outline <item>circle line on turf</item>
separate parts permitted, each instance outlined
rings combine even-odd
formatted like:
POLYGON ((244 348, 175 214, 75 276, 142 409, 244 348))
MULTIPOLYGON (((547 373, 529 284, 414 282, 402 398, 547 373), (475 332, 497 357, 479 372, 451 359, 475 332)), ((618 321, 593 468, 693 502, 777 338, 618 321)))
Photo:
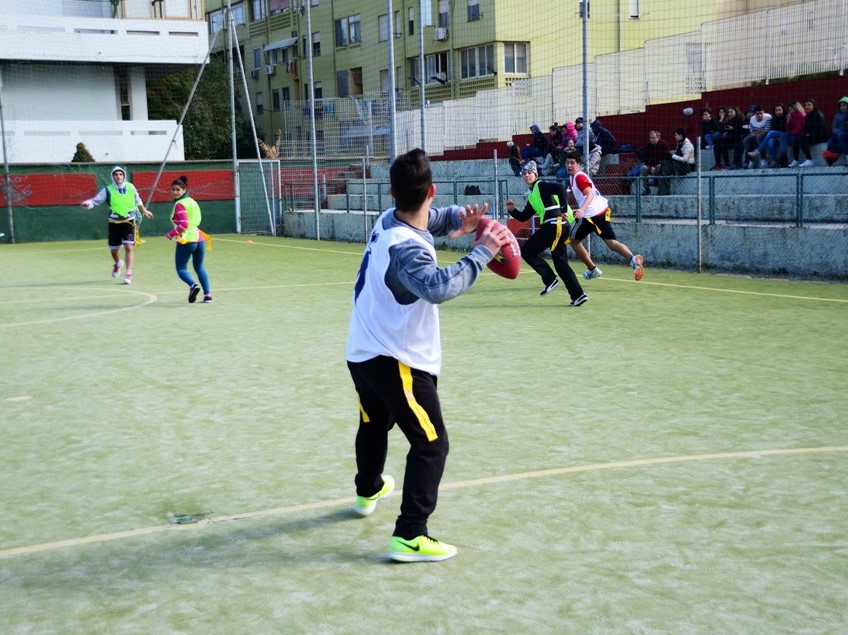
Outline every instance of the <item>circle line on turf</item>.
MULTIPOLYGON (((822 446, 823 447, 755 450, 640 459, 539 470, 447 483, 440 486, 440 491, 454 490, 492 484, 613 469, 621 469, 714 460, 753 459, 775 456, 792 456, 812 454, 848 452, 848 446, 822 446)), ((258 511, 212 517, 196 523, 182 525, 174 524, 160 525, 6 549, 0 550, 0 560, 17 556, 29 555, 51 551, 66 547, 73 547, 138 537, 170 531, 191 531, 214 524, 280 516, 287 514, 335 507, 350 504, 354 497, 350 496, 344 498, 320 501, 258 511)))
MULTIPOLYGON (((145 297, 145 301, 138 304, 134 304, 129 306, 84 313, 77 315, 67 316, 22 322, 0 323, 0 329, 49 323, 78 319, 85 319, 93 317, 97 317, 125 311, 135 310, 152 303, 158 301, 158 296, 150 293, 128 289, 124 289, 120 290, 116 289, 115 293, 125 293, 139 295, 145 297)), ((84 287, 53 287, 56 289, 70 289, 74 290, 83 289, 95 289, 100 292, 104 292, 104 288, 84 287)), ((96 299, 96 298, 105 296, 91 296, 96 299)), ((41 300, 34 300, 34 302, 41 302, 41 300)))

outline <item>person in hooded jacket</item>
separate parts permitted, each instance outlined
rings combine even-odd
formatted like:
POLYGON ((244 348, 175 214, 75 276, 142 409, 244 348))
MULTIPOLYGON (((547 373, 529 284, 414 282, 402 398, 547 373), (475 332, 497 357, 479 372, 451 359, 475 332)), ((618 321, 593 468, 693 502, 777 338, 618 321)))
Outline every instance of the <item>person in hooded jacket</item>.
POLYGON ((135 186, 126 179, 126 170, 120 166, 114 166, 111 172, 111 183, 102 189, 93 197, 82 202, 81 206, 86 209, 91 209, 104 202, 108 203, 110 213, 108 219, 108 245, 113 261, 111 272, 112 278, 118 278, 122 268, 126 266, 123 282, 128 285, 132 283, 134 260, 134 248, 136 241, 136 219, 139 211, 148 219, 153 217, 153 213, 146 209, 135 186), (123 244, 126 259, 120 259, 120 249, 123 244))
POLYGON ((826 150, 823 154, 823 156, 830 166, 834 164, 841 154, 848 154, 848 96, 843 96, 837 103, 837 111, 833 119, 831 126, 831 136, 828 141, 826 150))

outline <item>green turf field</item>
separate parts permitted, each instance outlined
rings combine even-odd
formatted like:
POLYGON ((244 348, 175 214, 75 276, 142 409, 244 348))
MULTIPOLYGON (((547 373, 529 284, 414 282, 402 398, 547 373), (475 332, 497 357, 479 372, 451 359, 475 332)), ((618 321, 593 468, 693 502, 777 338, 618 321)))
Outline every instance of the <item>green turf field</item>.
MULTIPOLYGON (((444 366, 439 385, 452 446, 438 508, 430 523, 431 534, 459 547, 459 556, 444 563, 393 565, 384 558, 401 497, 393 495, 365 520, 352 516, 356 403, 344 360, 349 305, 362 245, 236 236, 217 236, 207 262, 215 297, 213 305, 186 304, 186 288, 173 271, 173 245, 156 236, 139 248, 132 287, 112 280, 106 241, 0 245, 0 634, 83 633, 843 633, 848 631, 848 395, 848 285, 694 274, 652 269, 636 284, 629 268, 603 265, 605 276, 584 284, 591 301, 574 310, 564 289, 540 298, 541 281, 527 266, 515 282, 486 273, 469 293, 441 306, 444 366), (201 519, 192 524, 170 524, 168 514, 201 519)), ((401 480, 407 443, 395 429, 386 470, 401 480)), ((444 265, 459 254, 442 252, 444 265)))

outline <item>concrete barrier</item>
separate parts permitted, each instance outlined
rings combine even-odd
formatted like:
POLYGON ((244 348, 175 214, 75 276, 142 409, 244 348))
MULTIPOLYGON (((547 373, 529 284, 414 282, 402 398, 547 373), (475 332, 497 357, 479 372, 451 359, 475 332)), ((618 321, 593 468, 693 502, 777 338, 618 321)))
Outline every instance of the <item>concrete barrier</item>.
MULTIPOLYGON (((703 267, 708 270, 740 272, 767 275, 787 275, 846 280, 848 276, 848 223, 799 227, 761 223, 701 223, 701 250, 703 267)), ((638 222, 618 220, 614 225, 618 238, 645 256, 648 268, 659 265, 692 270, 698 266, 698 226, 695 221, 663 219, 638 222)), ((320 239, 365 244, 377 214, 348 213, 327 210, 322 212, 320 218, 320 239)), ((316 239, 315 212, 286 212, 284 216, 284 236, 316 239)), ((621 265, 622 259, 606 248, 602 241, 593 240, 590 245, 592 256, 599 263, 610 262, 621 265)), ((470 236, 466 235, 456 240, 440 237, 435 240, 437 247, 463 251, 470 249, 470 236)))

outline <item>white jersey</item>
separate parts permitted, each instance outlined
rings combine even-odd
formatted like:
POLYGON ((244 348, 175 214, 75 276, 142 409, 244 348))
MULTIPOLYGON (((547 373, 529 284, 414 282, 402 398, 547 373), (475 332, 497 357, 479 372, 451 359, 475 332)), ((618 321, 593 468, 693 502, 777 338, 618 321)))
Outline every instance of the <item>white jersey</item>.
POLYGON ((441 364, 441 352, 438 304, 459 295, 470 287, 493 256, 486 247, 479 245, 456 263, 443 269, 438 267, 432 234, 443 235, 461 226, 458 206, 430 209, 429 231, 420 231, 397 219, 392 208, 383 213, 377 220, 361 264, 354 290, 354 305, 350 320, 346 359, 352 362, 363 362, 378 356, 393 357, 413 368, 438 376, 441 364))
POLYGON ((586 198, 584 191, 589 185, 592 188, 594 196, 588 208, 584 210, 583 217, 592 217, 604 214, 609 207, 609 203, 607 199, 602 196, 588 175, 587 176, 584 171, 579 171, 570 178, 570 188, 578 206, 581 207, 586 198))

